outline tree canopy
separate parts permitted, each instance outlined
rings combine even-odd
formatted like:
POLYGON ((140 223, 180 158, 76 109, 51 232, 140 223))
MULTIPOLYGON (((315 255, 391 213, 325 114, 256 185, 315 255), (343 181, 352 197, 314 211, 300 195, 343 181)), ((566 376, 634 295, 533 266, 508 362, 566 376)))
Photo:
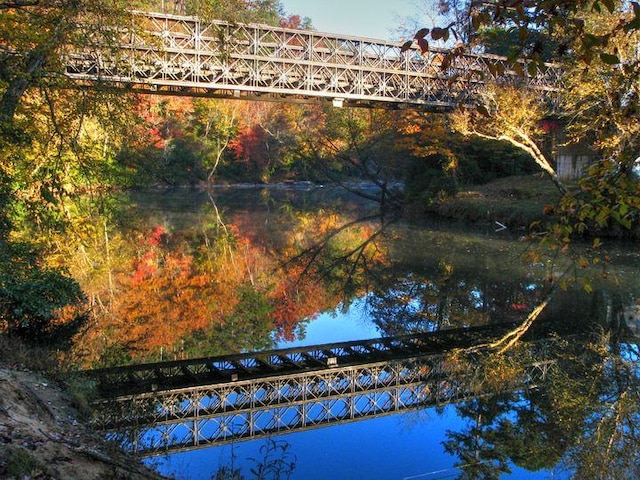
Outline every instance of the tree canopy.
POLYGON ((528 152, 542 170, 549 174, 565 197, 554 211, 562 218, 560 232, 562 239, 589 232, 597 235, 617 230, 631 234, 640 220, 640 184, 631 172, 640 152, 640 93, 638 84, 640 61, 637 48, 640 28, 640 3, 609 0, 553 0, 538 2, 523 0, 499 2, 446 2, 444 26, 417 31, 414 39, 424 50, 430 42, 454 39, 466 42, 457 49, 452 49, 451 57, 466 49, 496 49, 497 31, 516 41, 499 53, 506 53, 515 71, 521 71, 523 75, 532 74, 549 59, 559 63, 564 72, 563 84, 559 90, 560 104, 553 109, 538 100, 540 95, 506 88, 499 82, 476 99, 477 109, 455 113, 454 124, 462 133, 504 139, 528 152), (565 128, 568 143, 586 143, 593 147, 597 159, 577 186, 568 188, 559 181, 553 162, 542 146, 542 120, 549 117, 557 119, 565 128), (514 67, 521 62, 526 62, 528 69, 514 67), (450 12, 457 12, 452 21, 450 12))

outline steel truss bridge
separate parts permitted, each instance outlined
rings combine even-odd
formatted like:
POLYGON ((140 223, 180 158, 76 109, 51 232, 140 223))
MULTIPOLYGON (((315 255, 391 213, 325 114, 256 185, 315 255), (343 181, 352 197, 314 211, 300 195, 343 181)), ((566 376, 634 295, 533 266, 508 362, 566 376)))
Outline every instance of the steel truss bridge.
MULTIPOLYGON (((420 408, 457 402, 488 393, 478 391, 479 365, 451 362, 446 355, 454 349, 470 347, 499 338, 516 326, 510 323, 372 340, 340 343, 210 358, 86 371, 96 382, 101 398, 95 402, 95 426, 110 432, 109 436, 120 441, 125 448, 142 455, 154 455, 194 449, 348 422, 420 408)), ((538 360, 527 365, 514 385, 503 385, 507 391, 534 385, 546 373, 553 361, 538 360)), ((530 342, 533 350, 540 346, 535 342, 530 342)))
POLYGON ((450 50, 433 48, 423 55, 415 48, 402 52, 401 44, 364 38, 251 24, 231 24, 217 21, 205 22, 193 17, 134 11, 135 23, 114 33, 115 45, 107 45, 91 31, 86 32, 87 44, 83 49, 70 51, 65 58, 67 76, 80 83, 103 83, 149 93, 286 101, 330 100, 337 106, 347 105, 387 107, 412 105, 431 110, 449 109, 473 98, 488 80, 526 85, 546 95, 556 91, 560 84, 561 70, 553 65, 545 65, 532 76, 526 74, 527 68, 521 64, 517 73, 505 58, 489 55, 460 54, 452 55, 450 50))

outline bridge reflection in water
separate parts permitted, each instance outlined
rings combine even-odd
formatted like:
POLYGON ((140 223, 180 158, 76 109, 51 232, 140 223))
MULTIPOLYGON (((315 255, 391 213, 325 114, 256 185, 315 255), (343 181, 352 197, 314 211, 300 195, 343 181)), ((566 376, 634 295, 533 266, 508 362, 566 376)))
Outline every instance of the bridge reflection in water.
MULTIPOLYGON (((478 378, 484 374, 476 363, 447 361, 449 353, 459 348, 466 348, 495 340, 517 325, 508 323, 373 340, 340 343, 184 361, 179 361, 95 370, 87 372, 97 383, 101 398, 95 402, 95 424, 136 454, 151 455, 182 451, 342 423, 424 407, 442 405, 476 397, 490 392, 478 391, 478 378)), ((546 374, 553 362, 541 359, 538 351, 514 383, 503 385, 506 390, 530 387, 546 374)), ((544 349, 544 342, 529 342, 532 349, 544 349)))

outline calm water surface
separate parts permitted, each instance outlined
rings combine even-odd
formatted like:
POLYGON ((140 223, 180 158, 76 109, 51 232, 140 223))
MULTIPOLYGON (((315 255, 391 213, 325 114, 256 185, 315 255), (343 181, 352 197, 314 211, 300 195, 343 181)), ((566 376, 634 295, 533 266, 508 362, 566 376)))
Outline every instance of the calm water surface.
MULTIPOLYGON (((638 426, 638 398, 628 404, 628 391, 637 383, 637 371, 621 381, 622 363, 637 361, 637 345, 627 326, 637 325, 640 294, 640 258, 634 245, 609 250, 606 268, 584 269, 567 255, 531 253, 538 247, 522 239, 522 232, 496 231, 491 226, 479 230, 435 223, 419 226, 374 217, 376 206, 330 189, 223 189, 205 192, 171 191, 137 195, 120 232, 122 239, 134 239, 130 262, 120 269, 121 289, 133 288, 151 304, 126 295, 112 308, 132 324, 125 339, 112 332, 120 331, 106 319, 96 322, 104 328, 79 340, 78 351, 94 352, 86 359, 93 365, 135 363, 356 340, 525 320, 534 308, 551 298, 532 330, 568 341, 551 354, 560 366, 550 379, 532 390, 483 397, 460 404, 423 409, 322 428, 146 459, 163 473, 182 479, 250 479, 257 478, 328 479, 558 478, 586 478, 609 461, 608 472, 627 471, 638 459, 637 441, 632 426, 638 426), (619 425, 602 409, 603 403, 627 415, 619 425), (149 298, 150 292, 167 292, 179 283, 181 292, 169 298, 149 298), (610 433, 609 449, 600 443, 595 432, 610 433), (591 465, 586 459, 590 450, 600 465, 591 465), (163 275, 171 266, 172 278, 166 284, 163 275)), ((495 365, 489 375, 504 375, 504 365, 495 365)))

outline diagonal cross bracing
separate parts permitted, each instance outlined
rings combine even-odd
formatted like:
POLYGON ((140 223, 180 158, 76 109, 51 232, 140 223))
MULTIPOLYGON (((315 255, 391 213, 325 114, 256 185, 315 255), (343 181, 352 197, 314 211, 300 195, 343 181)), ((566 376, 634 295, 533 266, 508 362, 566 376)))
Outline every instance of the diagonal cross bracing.
POLYGON ((101 82, 128 87, 133 90, 169 94, 300 101, 315 99, 338 99, 348 104, 374 106, 414 105, 434 110, 451 108, 472 98, 486 79, 523 83, 546 94, 554 92, 560 83, 560 68, 548 64, 534 76, 519 77, 511 68, 506 59, 497 56, 465 54, 447 58, 448 50, 434 48, 422 55, 414 48, 402 53, 400 44, 369 39, 251 24, 230 24, 218 21, 202 22, 198 18, 146 12, 135 12, 140 25, 120 28, 118 45, 106 45, 97 41, 91 42, 91 32, 87 32, 88 44, 82 49, 72 51, 66 58, 66 74, 78 82, 92 83, 101 82))
POLYGON ((279 375, 283 376, 327 368, 344 367, 394 359, 410 358, 420 354, 440 353, 455 348, 463 348, 494 339, 510 331, 517 324, 509 322, 477 327, 454 329, 384 338, 248 353, 188 360, 173 361, 91 370, 84 372, 96 382, 100 395, 105 398, 176 389, 279 375))
MULTIPOLYGON (((111 429, 111 435, 120 439, 127 448, 139 454, 150 455, 187 450, 309 429, 401 412, 422 407, 448 404, 465 400, 489 393, 480 390, 473 384, 476 366, 468 365, 452 369, 442 353, 422 357, 384 362, 337 370, 331 369, 294 375, 286 379, 280 378, 262 379, 162 393, 158 395, 138 395, 109 401, 97 408, 96 425, 111 429)), ((544 361, 526 366, 525 374, 512 385, 504 385, 505 390, 534 386, 536 381, 543 377, 554 362, 544 361)))
MULTIPOLYGON (((103 398, 95 402, 95 426, 108 430, 130 450, 146 455, 196 448, 341 423, 423 407, 460 401, 488 393, 478 390, 477 379, 483 375, 476 363, 450 361, 447 354, 450 350, 489 341, 507 330, 513 323, 453 331, 316 346, 305 349, 290 349, 205 359, 200 362, 177 362, 89 372, 97 379, 105 372, 125 374, 122 378, 136 378, 130 372, 139 368, 140 378, 167 379, 170 373, 189 372, 189 378, 213 365, 220 379, 205 383, 198 381, 177 388, 159 383, 144 391, 103 389, 103 398), (227 375, 234 368, 245 373, 244 377, 227 375), (333 357, 337 361, 325 363, 333 357)), ((526 364, 521 375, 503 388, 511 390, 532 386, 543 376, 554 361, 544 359, 526 364)), ((545 341, 530 343, 532 358, 544 357, 545 341)))

